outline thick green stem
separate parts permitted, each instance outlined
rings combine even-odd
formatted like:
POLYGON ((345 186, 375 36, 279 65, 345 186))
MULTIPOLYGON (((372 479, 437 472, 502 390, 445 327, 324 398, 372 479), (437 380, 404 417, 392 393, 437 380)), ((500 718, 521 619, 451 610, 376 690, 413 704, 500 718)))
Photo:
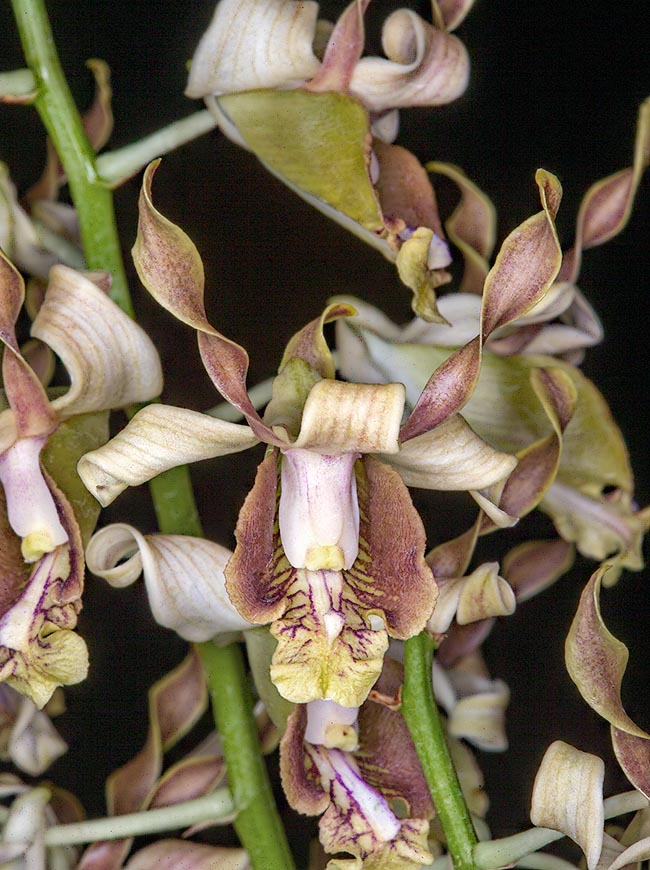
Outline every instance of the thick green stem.
POLYGON ((405 672, 401 710, 410 732, 446 838, 448 848, 455 870, 475 870, 473 852, 477 839, 453 762, 450 755, 437 705, 433 694, 432 681, 433 641, 425 631, 405 642, 404 649, 405 672))
POLYGON ((252 715, 252 699, 240 691, 246 677, 241 649, 235 645, 219 647, 211 643, 198 644, 210 688, 214 715, 228 767, 228 777, 235 805, 238 810, 235 827, 240 837, 246 844, 253 866, 270 870, 291 870, 295 866, 286 839, 282 824, 275 807, 264 763, 259 750, 259 739, 252 715))
MULTIPOLYGON (((114 214, 112 193, 100 179, 93 152, 61 68, 43 0, 11 0, 25 54, 38 90, 35 105, 54 144, 66 174, 77 215, 88 268, 110 271, 113 278, 111 296, 122 309, 133 316, 133 309, 124 270, 114 214)), ((259 746, 251 707, 249 703, 241 651, 237 645, 220 649, 205 643, 202 651, 213 699, 221 699, 215 708, 232 790, 238 812, 236 828, 256 870, 291 870, 293 863, 277 813, 259 746)), ((163 532, 200 536, 202 532, 187 468, 179 468, 158 477, 150 485, 160 527, 163 532)))

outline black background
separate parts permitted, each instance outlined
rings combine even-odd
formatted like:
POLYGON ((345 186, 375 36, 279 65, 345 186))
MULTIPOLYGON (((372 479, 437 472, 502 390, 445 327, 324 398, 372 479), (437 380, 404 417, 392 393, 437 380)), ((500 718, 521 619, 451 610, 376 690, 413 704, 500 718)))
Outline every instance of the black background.
MULTIPOLYGON (((433 159, 458 163, 496 203, 500 238, 538 207, 533 171, 540 165, 560 176, 565 193, 558 221, 561 240, 570 245, 579 201, 592 181, 631 164, 637 106, 650 92, 647 4, 641 0, 617 4, 599 15, 587 0, 571 2, 480 0, 458 32, 472 56, 472 80, 466 95, 448 108, 403 112, 400 138, 422 161, 433 159)), ((250 384, 273 374, 287 339, 320 311, 329 295, 348 291, 380 305, 397 321, 409 318, 409 296, 388 262, 305 205, 215 131, 165 158, 154 183, 157 207, 191 234, 205 262, 208 310, 214 324, 251 352, 250 384)), ((611 759, 607 726, 581 702, 564 669, 562 644, 581 589, 594 567, 580 560, 571 574, 495 629, 485 649, 490 669, 509 683, 513 695, 507 719, 511 750, 505 755, 481 757, 493 806, 489 819, 496 836, 527 826, 528 803, 535 770, 547 745, 557 737, 611 759)), ((50 773, 53 779, 80 794, 90 814, 101 814, 104 776, 138 749, 146 735, 146 691, 151 682, 181 659, 184 644, 152 623, 142 585, 118 592, 89 577, 80 629, 91 650, 91 675, 86 684, 67 690, 68 712, 58 723, 72 748, 50 773)), ((61 0, 49 4, 56 41, 75 97, 82 108, 92 97, 92 81, 83 64, 88 57, 103 57, 112 67, 116 124, 110 147, 121 146, 201 107, 184 97, 185 65, 212 14, 212 2, 61 0)), ((647 390, 650 181, 643 180, 628 229, 606 246, 586 253, 579 283, 605 322, 606 341, 589 352, 584 368, 604 393, 629 443, 641 505, 650 499, 647 390)), ((166 377, 165 401, 202 409, 219 401, 199 363, 193 335, 153 303, 139 285, 127 255, 135 236, 138 177, 116 192, 118 217, 137 313, 160 348, 166 377)), ((627 575, 616 589, 603 594, 603 610, 612 630, 631 647, 631 664, 623 692, 629 713, 650 728, 647 574, 627 575)), ((232 546, 232 529, 262 452, 202 464, 192 470, 207 534, 232 546)), ((21 191, 36 179, 44 161, 44 135, 32 107, 0 107, 0 153, 21 191)), ((464 527, 457 513, 470 507, 464 496, 449 500, 415 492, 432 545, 464 527)), ((101 521, 125 517, 149 532, 155 525, 145 488, 120 499, 101 521)), ((8 2, 0 4, 0 63, 5 70, 24 65, 8 2)), ((370 37, 376 41, 381 19, 398 4, 376 0, 370 7, 370 37)), ((628 787, 612 760, 606 780, 606 794, 628 787)), ((517 535, 552 534, 545 520, 527 520, 517 535)), ((343 3, 324 4, 323 15, 333 17, 343 3)))

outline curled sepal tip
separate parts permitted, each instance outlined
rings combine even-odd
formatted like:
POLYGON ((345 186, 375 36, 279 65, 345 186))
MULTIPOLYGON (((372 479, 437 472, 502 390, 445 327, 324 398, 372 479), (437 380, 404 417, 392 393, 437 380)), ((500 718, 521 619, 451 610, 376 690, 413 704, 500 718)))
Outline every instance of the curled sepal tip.
POLYGON ((134 528, 126 524, 114 524, 103 529, 93 536, 85 552, 89 569, 115 587, 123 587, 132 584, 143 572, 153 616, 158 623, 177 632, 181 637, 194 642, 206 641, 222 632, 237 631, 250 627, 250 623, 240 617, 225 592, 224 568, 231 554, 229 550, 207 540, 177 535, 142 535, 134 528))

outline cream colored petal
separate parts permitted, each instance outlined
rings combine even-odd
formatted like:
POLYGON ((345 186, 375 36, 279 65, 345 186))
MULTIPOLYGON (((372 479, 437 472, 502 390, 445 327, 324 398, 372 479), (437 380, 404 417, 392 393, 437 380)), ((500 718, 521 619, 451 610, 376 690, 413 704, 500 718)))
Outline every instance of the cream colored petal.
POLYGON ((63 629, 53 631, 48 634, 42 633, 36 640, 20 650, 20 654, 15 657, 15 663, 13 675, 7 678, 8 684, 29 698, 41 709, 59 686, 79 683, 86 678, 89 664, 87 647, 83 639, 72 630, 63 629))
POLYGON ((584 852, 589 870, 595 870, 602 848, 604 825, 603 787, 604 771, 603 761, 595 755, 579 751, 569 744, 558 740, 551 744, 545 754, 535 779, 531 804, 531 820, 534 825, 560 831, 575 841, 584 852))
POLYGON ((78 472, 85 485, 103 506, 110 504, 125 488, 146 482, 161 472, 186 463, 215 457, 247 449, 258 442, 248 426, 230 423, 193 411, 155 403, 142 409, 117 436, 97 450, 84 454, 78 465, 78 472))
POLYGON ((465 47, 457 38, 442 30, 438 30, 409 9, 398 9, 385 20, 382 33, 382 45, 387 58, 373 57, 362 58, 354 69, 349 91, 373 112, 381 112, 389 109, 410 106, 430 106, 448 103, 462 94, 468 84, 469 60, 465 47))
POLYGON ((514 456, 498 451, 479 438, 460 415, 455 415, 446 422, 424 434, 410 440, 401 446, 399 454, 381 457, 388 463, 394 466, 408 486, 442 490, 468 490, 483 489, 504 478, 513 470, 518 462, 514 456))
POLYGON ((86 550, 86 559, 89 570, 106 580, 111 586, 122 587, 132 584, 143 572, 152 614, 158 623, 177 632, 184 639, 194 642, 206 641, 220 633, 248 629, 252 625, 238 614, 225 591, 224 568, 231 555, 229 549, 204 539, 175 535, 142 535, 132 526, 125 524, 114 524, 103 529, 93 536, 86 550))
POLYGON ((20 700, 18 713, 9 738, 8 754, 13 764, 32 776, 39 776, 58 758, 67 751, 68 746, 56 730, 47 714, 38 710, 31 699, 24 697, 20 700))
POLYGON ((609 866, 608 870, 621 870, 629 865, 636 864, 639 862, 646 861, 650 858, 650 837, 646 837, 630 846, 621 853, 609 866))
POLYGON ((304 407, 299 437, 292 446, 329 454, 348 452, 394 454, 399 449, 398 437, 405 401, 404 386, 395 383, 378 385, 343 382, 327 379, 317 382, 311 390, 304 407))
POLYGON ((32 335, 48 344, 63 361, 71 380, 71 387, 65 395, 52 401, 52 406, 60 416, 120 408, 132 403, 148 400, 158 395, 162 388, 162 374, 157 351, 145 332, 87 277, 65 266, 57 265, 50 271, 50 280, 44 301, 32 327, 32 335))
POLYGON ((318 6, 317 2, 293 2, 285 0, 220 0, 211 23, 201 39, 192 60, 186 95, 192 98, 200 98, 212 94, 230 93, 258 88, 288 87, 298 85, 315 75, 321 65, 311 49, 316 33, 318 6))
POLYGON ((505 711, 509 702, 509 690, 505 683, 495 679, 492 690, 485 691, 460 699, 450 712, 448 724, 449 733, 456 737, 465 739, 478 748, 487 751, 501 752, 509 748, 505 730, 505 711))
POLYGON ((514 612, 516 605, 515 593, 505 579, 499 575, 499 565, 495 562, 483 564, 464 579, 456 613, 457 622, 462 626, 485 618, 510 615, 514 612))
MULTIPOLYGON (((470 494, 487 517, 499 528, 510 528, 518 523, 519 518, 508 513, 504 510, 498 507, 497 503, 499 499, 489 491, 483 492, 476 490, 471 490, 470 494)), ((500 490, 500 486, 491 488, 500 490)), ((496 495, 500 494, 497 491, 496 495)))
POLYGON ((437 300, 438 311, 446 320, 447 324, 429 323, 417 317, 401 330, 401 334, 397 340, 402 343, 412 343, 454 348, 462 346, 477 336, 480 326, 481 299, 478 295, 467 293, 450 293, 437 300))

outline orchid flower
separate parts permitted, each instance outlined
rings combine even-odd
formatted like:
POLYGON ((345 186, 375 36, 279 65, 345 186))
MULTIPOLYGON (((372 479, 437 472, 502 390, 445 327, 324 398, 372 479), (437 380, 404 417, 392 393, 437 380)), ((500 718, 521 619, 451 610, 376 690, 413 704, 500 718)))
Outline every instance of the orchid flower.
POLYGON ((147 336, 89 278, 62 265, 53 266, 45 298, 32 327, 32 335, 49 346, 66 365, 71 383, 69 390, 50 401, 36 374, 19 350, 14 326, 24 298, 23 279, 4 257, 0 261, 2 292, 0 299, 0 330, 4 346, 3 381, 8 407, 0 413, 0 481, 3 487, 0 527, 3 534, 2 580, 5 591, 0 619, 0 680, 5 680, 43 707, 57 686, 83 680, 88 667, 85 644, 74 632, 83 586, 82 536, 87 536, 98 515, 82 494, 83 488, 70 465, 87 448, 106 439, 105 420, 77 417, 153 398, 161 389, 161 373, 157 354, 147 336), (48 472, 42 466, 46 450, 48 472))
MULTIPOLYGON (((650 510, 638 512, 633 500, 633 480, 624 441, 602 396, 575 366, 556 358, 533 354, 501 356, 490 351, 490 339, 545 304, 548 294, 555 295, 555 279, 562 263, 556 239, 543 255, 534 243, 541 235, 528 220, 508 236, 484 282, 479 323, 468 321, 452 343, 467 340, 459 349, 404 340, 402 331, 376 310, 352 300, 360 314, 336 325, 341 375, 377 383, 397 379, 405 383, 408 406, 420 408, 423 387, 433 397, 439 389, 444 395, 452 382, 465 384, 456 394, 457 406, 477 433, 500 449, 517 451, 521 484, 512 477, 501 497, 500 508, 519 517, 537 505, 550 514, 560 535, 577 546, 582 554, 600 560, 616 553, 619 567, 641 569, 640 540, 650 524, 650 510), (544 286, 539 285, 540 266, 547 271, 544 286), (547 436, 550 425, 555 434, 547 436), (545 256, 549 265, 541 266, 545 256)), ((621 209, 626 214, 642 161, 637 166, 599 184, 583 206, 579 224, 597 225, 611 233, 621 224, 621 209)), ((642 110, 640 143, 647 139, 650 102, 642 110)), ((589 243, 595 244, 595 229, 589 243)))
POLYGON ((160 405, 146 407, 107 445, 82 457, 78 471, 91 492, 104 504, 110 503, 120 492, 182 462, 229 454, 263 441, 271 448, 260 466, 254 486, 241 511, 236 533, 238 546, 226 569, 227 593, 242 617, 252 623, 269 624, 279 642, 270 674, 284 697, 297 703, 326 698, 346 706, 359 706, 379 674, 389 635, 404 639, 423 629, 438 596, 433 578, 424 561, 424 531, 399 474, 427 488, 479 489, 505 477, 514 467, 513 457, 493 450, 456 417, 435 432, 423 418, 420 422, 421 437, 409 444, 398 441, 405 400, 402 384, 374 385, 335 381, 332 358, 323 336, 323 324, 353 312, 348 306, 333 305, 293 337, 287 346, 264 418, 259 417, 245 389, 248 354, 209 325, 203 309, 203 269, 197 250, 185 233, 157 212, 151 201, 152 165, 146 173, 140 204, 140 222, 134 257, 143 283, 167 310, 196 329, 204 365, 217 389, 246 417, 248 425, 229 423, 191 411, 160 405), (383 464, 388 458, 395 470, 383 464), (390 526, 390 543, 384 531, 390 526))
MULTIPOLYGON (((646 100, 639 109, 633 162, 632 166, 600 180, 590 187, 582 201, 577 218, 574 245, 563 253, 561 268, 549 292, 530 309, 511 323, 494 331, 487 339, 486 346, 492 352, 505 355, 526 353, 558 355, 576 365, 582 360, 584 349, 602 341, 602 327, 593 309, 575 283, 579 275, 583 250, 606 243, 621 232, 627 223, 639 184, 650 159, 650 100, 646 100)), ((447 324, 428 324, 417 318, 401 330, 399 341, 448 347, 463 345, 478 333, 481 308, 480 296, 489 268, 488 261, 493 251, 496 232, 496 214, 491 202, 457 167, 435 162, 426 165, 428 171, 448 177, 461 191, 461 201, 445 224, 450 241, 462 252, 464 267, 459 293, 450 293, 438 301, 439 310, 447 324)))
POLYGON ((413 309, 427 320, 443 320, 436 307, 435 288, 449 281, 451 258, 439 217, 434 190, 420 162, 406 149, 390 144, 398 132, 398 107, 446 104, 462 94, 468 82, 469 63, 464 46, 450 31, 462 21, 473 3, 469 0, 453 3, 432 3, 434 25, 407 9, 396 9, 385 22, 382 37, 386 58, 361 57, 365 41, 363 16, 369 0, 353 0, 334 26, 317 20, 317 4, 278 0, 222 0, 194 55, 186 94, 204 98, 224 132, 239 144, 254 152, 263 164, 297 194, 395 262, 402 281, 414 291, 413 309))
MULTIPOLYGON (((316 701, 297 707, 290 717, 280 748, 280 765, 283 787, 291 806, 303 814, 322 816, 319 825, 321 843, 328 853, 349 852, 355 859, 331 859, 328 870, 388 870, 429 865, 434 859, 430 849, 442 852, 436 836, 429 839, 429 821, 434 815, 434 808, 409 732, 401 715, 390 700, 397 697, 402 680, 401 665, 387 657, 380 679, 369 700, 359 709, 344 708, 328 701, 316 701)), ((484 816, 487 806, 484 793, 476 803, 473 792, 479 782, 476 771, 464 761, 458 765, 461 784, 472 810, 484 816)), ((461 745, 451 738, 455 749, 461 745)))

